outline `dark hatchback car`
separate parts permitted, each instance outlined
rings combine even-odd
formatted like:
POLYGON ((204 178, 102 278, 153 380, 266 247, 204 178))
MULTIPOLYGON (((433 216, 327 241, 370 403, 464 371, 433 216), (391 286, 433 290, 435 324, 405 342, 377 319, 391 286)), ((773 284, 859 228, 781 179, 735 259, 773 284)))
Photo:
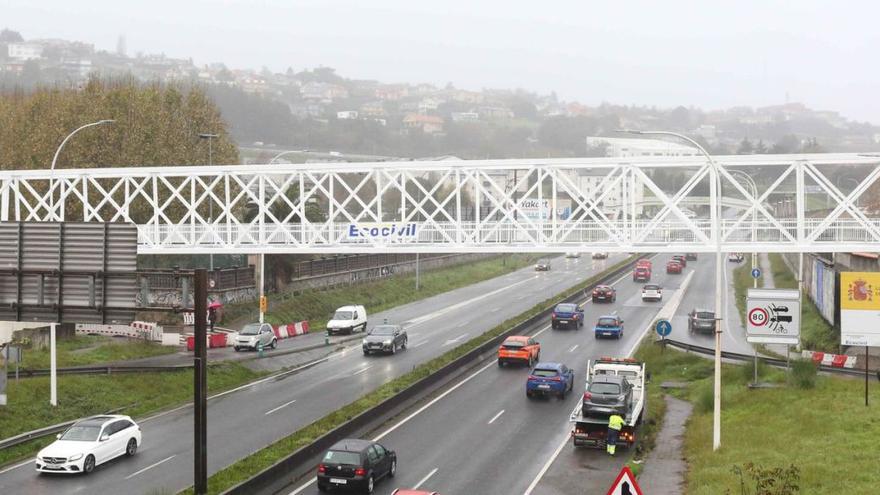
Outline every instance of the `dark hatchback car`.
POLYGON ((715 315, 713 311, 702 309, 693 309, 688 315, 688 330, 691 332, 714 332, 716 325, 715 315))
POLYGON ((613 375, 595 375, 584 393, 582 401, 582 412, 584 416, 607 416, 615 413, 625 418, 632 405, 632 386, 623 376, 613 375))
POLYGON ((396 453, 375 442, 358 439, 345 439, 334 444, 325 454, 322 461, 318 466, 317 479, 318 490, 324 492, 331 488, 353 489, 361 493, 373 493, 376 482, 385 477, 394 477, 396 473, 397 461, 396 453))
POLYGON ((591 296, 593 301, 596 302, 602 301, 603 302, 610 302, 612 303, 616 301, 616 291, 613 287, 605 285, 599 285, 593 289, 591 296))
POLYGON ((398 349, 403 349, 407 348, 408 338, 406 331, 399 325, 384 324, 375 326, 362 341, 362 347, 364 355, 368 355, 373 352, 378 352, 395 354, 398 349))
POLYGON ((549 260, 547 259, 541 259, 536 262, 535 266, 535 270, 538 271, 549 271, 551 268, 551 264, 549 260))

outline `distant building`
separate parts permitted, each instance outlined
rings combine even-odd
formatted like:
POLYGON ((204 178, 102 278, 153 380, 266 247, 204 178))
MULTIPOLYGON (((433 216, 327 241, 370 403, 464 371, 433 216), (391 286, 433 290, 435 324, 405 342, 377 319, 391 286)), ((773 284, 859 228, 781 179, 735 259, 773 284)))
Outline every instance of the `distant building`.
POLYGON ((371 102, 365 103, 359 107, 359 111, 361 116, 366 117, 386 117, 387 115, 386 111, 382 102, 378 101, 376 102, 371 102))
POLYGON ((303 98, 309 100, 319 100, 329 102, 338 99, 348 98, 348 92, 344 87, 337 85, 326 83, 310 82, 303 85, 300 89, 300 93, 303 98))
POLYGON ((337 119, 344 120, 351 120, 358 119, 358 112, 350 110, 348 111, 337 111, 337 119))
POLYGON ((513 111, 507 108, 490 106, 479 107, 478 112, 483 119, 488 120, 496 120, 509 119, 514 117, 513 111))
POLYGON ((434 134, 443 132, 444 119, 434 116, 418 114, 407 114, 403 120, 403 127, 406 129, 418 129, 427 134, 434 134))
POLYGON ((428 97, 430 98, 425 98, 419 101, 417 109, 419 113, 428 113, 434 111, 436 111, 443 102, 443 101, 436 98, 432 98, 428 97))
POLYGON ((407 85, 381 85, 375 89, 375 97, 386 101, 397 101, 408 96, 409 94, 409 89, 407 85))
POLYGON ((42 45, 34 43, 9 43, 7 46, 7 54, 9 59, 22 61, 42 59, 43 49, 44 49, 42 45))
POLYGON ((699 126, 695 131, 698 135, 702 137, 708 141, 716 141, 716 125, 708 125, 704 124, 699 126))
POLYGON ((451 117, 454 122, 470 122, 479 120, 479 114, 476 112, 452 112, 451 117))
POLYGON ((591 137, 586 137, 586 144, 588 148, 594 148, 602 146, 606 146, 606 156, 611 157, 683 156, 701 156, 700 151, 692 147, 667 141, 652 139, 601 137, 591 137))

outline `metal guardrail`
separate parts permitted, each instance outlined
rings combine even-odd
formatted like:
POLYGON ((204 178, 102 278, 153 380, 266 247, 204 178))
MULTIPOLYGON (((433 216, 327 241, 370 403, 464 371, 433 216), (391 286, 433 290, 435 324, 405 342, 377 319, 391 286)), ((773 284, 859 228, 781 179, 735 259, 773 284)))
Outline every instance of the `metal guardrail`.
MULTIPOLYGON (((250 478, 225 491, 222 495, 249 495, 257 493, 275 493, 302 477, 304 466, 312 466, 311 461, 339 440, 352 436, 374 424, 380 419, 389 417, 413 399, 418 399, 426 392, 446 378, 465 372, 473 362, 483 359, 488 352, 494 352, 498 345, 509 336, 534 330, 535 325, 541 322, 546 322, 556 303, 554 303, 533 316, 463 355, 403 390, 369 409, 359 414, 250 478)), ((631 261, 616 269, 599 275, 591 285, 584 286, 586 291, 598 285, 631 270, 635 262, 635 256, 631 261)), ((583 297, 583 291, 577 290, 559 302, 575 302, 583 297)))
MULTIPOLYGON (((55 434, 60 433, 76 422, 86 418, 81 418, 31 431, 22 433, 15 436, 0 440, 0 450, 8 448, 36 439, 55 434)), ((124 409, 129 406, 125 406, 108 411, 106 414, 114 414, 124 409)))
MULTIPOLYGON (((666 339, 662 340, 656 340, 655 343, 666 342, 664 344, 690 352, 694 352, 714 356, 715 352, 714 348, 710 348, 706 347, 678 341, 671 339, 666 339)), ((818 368, 820 371, 859 376, 864 376, 864 370, 832 367, 819 364, 818 368)), ((751 362, 755 359, 754 355, 746 355, 722 350, 721 355, 722 359, 727 359, 740 361, 751 362)), ((759 359, 769 365, 777 367, 786 367, 788 364, 786 360, 777 358, 761 356, 759 359)))
MULTIPOLYGON (((90 374, 105 374, 151 372, 168 372, 179 371, 193 368, 193 365, 171 365, 167 366, 97 366, 89 367, 61 368, 57 369, 57 374, 61 375, 90 374)), ((20 377, 27 377, 46 376, 50 374, 50 369, 20 369, 18 373, 20 377)), ((8 379, 16 377, 16 371, 10 371, 6 374, 8 379)))

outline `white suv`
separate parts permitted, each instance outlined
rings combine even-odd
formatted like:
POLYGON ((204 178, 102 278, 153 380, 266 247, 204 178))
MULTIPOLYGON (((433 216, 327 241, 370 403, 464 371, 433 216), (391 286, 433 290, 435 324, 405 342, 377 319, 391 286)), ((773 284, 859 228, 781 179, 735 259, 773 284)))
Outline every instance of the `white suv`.
POLYGON ((353 333, 356 331, 364 332, 367 328, 367 313, 363 305, 349 305, 338 308, 326 325, 327 333, 331 335, 337 333, 353 333))
POLYGON ((129 416, 119 415, 105 415, 88 418, 71 425, 64 433, 57 435, 57 440, 39 452, 35 460, 36 471, 40 473, 63 473, 67 474, 90 473, 96 466, 123 455, 133 456, 141 443, 141 429, 129 416))

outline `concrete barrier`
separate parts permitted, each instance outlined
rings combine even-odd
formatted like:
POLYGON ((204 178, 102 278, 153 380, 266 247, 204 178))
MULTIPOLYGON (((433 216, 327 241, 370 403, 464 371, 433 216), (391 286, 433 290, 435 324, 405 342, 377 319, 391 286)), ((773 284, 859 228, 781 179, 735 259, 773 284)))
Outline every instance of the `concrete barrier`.
POLYGON ((855 368, 857 357, 855 356, 841 355, 815 351, 802 350, 802 358, 813 360, 812 361, 817 364, 838 368, 855 368))

